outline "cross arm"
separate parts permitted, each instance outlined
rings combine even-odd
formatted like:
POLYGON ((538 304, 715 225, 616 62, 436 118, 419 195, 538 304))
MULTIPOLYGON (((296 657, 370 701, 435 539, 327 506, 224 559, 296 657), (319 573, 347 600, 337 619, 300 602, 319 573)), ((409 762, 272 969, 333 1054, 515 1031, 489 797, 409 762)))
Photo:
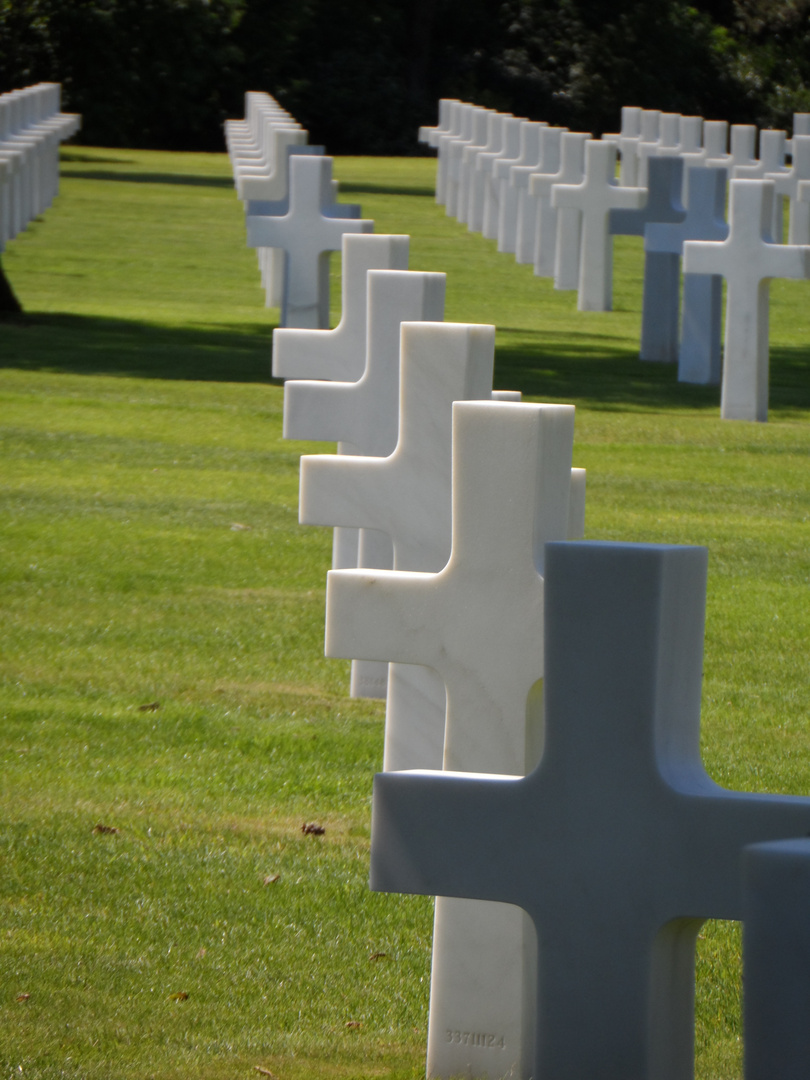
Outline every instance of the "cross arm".
POLYGON ((733 792, 718 788, 714 796, 692 798, 689 810, 694 819, 692 857, 706 875, 698 886, 703 893, 700 912, 704 917, 737 920, 743 917, 742 883, 739 860, 746 845, 810 835, 810 797, 733 792))
POLYGON ((270 247, 284 247, 290 233, 290 217, 289 212, 283 216, 246 215, 247 246, 255 248, 270 247))
POLYGON ((287 380, 284 387, 283 437, 289 439, 346 442, 357 444, 356 433, 352 428, 353 402, 357 394, 357 384, 333 382, 311 379, 287 380))
POLYGON ((774 277, 779 278, 806 279, 810 277, 810 246, 775 243, 765 245, 763 273, 764 278, 774 277))
POLYGON ((299 520, 301 524, 354 527, 385 528, 378 516, 387 502, 386 481, 389 474, 388 459, 382 458, 327 455, 304 455, 300 462, 299 520))
POLYGON ((435 661, 436 647, 430 628, 435 622, 430 613, 435 606, 436 573, 356 570, 334 570, 327 573, 326 630, 325 656, 387 661, 417 664, 435 661))
POLYGON ((648 189, 641 187, 621 187, 616 184, 611 184, 609 193, 611 209, 624 210, 641 210, 646 206, 648 198, 648 189))
POLYGON ((568 208, 582 210, 582 196, 585 189, 584 183, 580 184, 553 184, 551 190, 551 204, 553 208, 560 209, 568 208))
POLYGON ((373 891, 464 897, 517 903, 518 892, 525 896, 525 890, 520 890, 521 866, 526 860, 519 844, 504 843, 504 835, 522 833, 528 828, 523 807, 526 779, 475 774, 420 772, 379 773, 374 779, 372 817, 370 886, 373 891), (509 894, 515 887, 515 900, 509 894))
POLYGON ((725 253, 728 247, 728 241, 686 241, 683 247, 683 259, 682 266, 684 274, 702 274, 727 275, 729 268, 729 258, 725 253))

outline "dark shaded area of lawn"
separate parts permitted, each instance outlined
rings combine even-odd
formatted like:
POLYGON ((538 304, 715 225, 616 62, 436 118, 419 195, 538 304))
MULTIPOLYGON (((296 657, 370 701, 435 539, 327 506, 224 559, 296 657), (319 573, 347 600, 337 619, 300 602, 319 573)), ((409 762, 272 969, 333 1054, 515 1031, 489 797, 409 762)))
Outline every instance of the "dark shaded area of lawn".
MULTIPOLYGON (((677 380, 677 365, 639 361, 638 352, 617 346, 615 340, 575 331, 550 337, 538 331, 498 329, 495 384, 499 388, 519 389, 527 396, 579 401, 593 406, 620 409, 628 406, 651 409, 694 408, 719 408, 721 387, 680 384, 677 380)), ((810 409, 810 348, 775 348, 770 351, 770 409, 810 409)))
MULTIPOLYGON (((7 319, 0 324, 0 368, 188 380, 271 383, 272 328, 265 324, 247 324, 241 329, 213 324, 178 328, 133 321, 67 314, 33 313, 7 319)), ((574 331, 549 335, 533 331, 503 329, 498 332, 495 383, 498 388, 520 389, 527 397, 577 401, 594 406, 615 409, 630 407, 655 410, 677 408, 719 408, 720 388, 678 384, 676 365, 640 362, 637 352, 616 346, 615 339, 574 331)), ((810 409, 810 349, 774 348, 771 355, 771 409, 810 409)))
POLYGON ((236 331, 232 326, 207 325, 178 328, 140 322, 70 314, 33 313, 5 320, 0 325, 0 368, 63 373, 124 376, 162 379, 270 383, 272 332, 270 326, 255 324, 236 331))

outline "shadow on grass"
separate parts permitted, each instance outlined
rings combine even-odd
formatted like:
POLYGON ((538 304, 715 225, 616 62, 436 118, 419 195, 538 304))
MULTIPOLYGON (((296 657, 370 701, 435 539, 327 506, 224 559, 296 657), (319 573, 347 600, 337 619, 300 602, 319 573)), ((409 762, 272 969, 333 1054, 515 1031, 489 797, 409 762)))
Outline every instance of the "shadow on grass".
POLYGON ((401 184, 392 184, 340 181, 340 194, 377 194, 397 196, 435 197, 435 188, 430 186, 418 185, 409 186, 401 184))
POLYGON ((65 163, 79 162, 93 164, 114 164, 119 165, 124 164, 133 165, 137 163, 135 159, 115 157, 101 157, 97 155, 91 155, 74 150, 62 149, 59 156, 60 162, 65 163))
POLYGON ((133 172, 116 172, 105 170, 71 170, 63 171, 63 177, 71 179, 84 179, 145 184, 162 184, 201 187, 234 188, 233 178, 228 177, 219 177, 189 174, 133 172))
POLYGON ((272 325, 255 323, 239 328, 214 324, 196 325, 192 327, 169 327, 142 322, 67 314, 34 313, 0 321, 0 367, 21 370, 179 380, 273 383, 270 373, 272 340, 272 325))
MULTIPOLYGON (((0 320, 0 368, 194 381, 276 383, 271 377, 272 324, 253 323, 238 327, 217 324, 171 327, 143 322, 68 314, 34 313, 0 320)), ((497 335, 495 382, 499 388, 519 389, 528 397, 568 400, 607 410, 718 409, 720 388, 678 384, 676 365, 640 362, 636 351, 617 345, 614 338, 575 331, 548 335, 538 331, 503 329, 497 335)), ((774 348, 771 354, 770 402, 773 410, 810 409, 810 349, 774 348)))
MULTIPOLYGON (((661 409, 719 409, 720 387, 677 383, 677 365, 641 362, 637 351, 617 346, 614 340, 580 332, 550 335, 535 331, 505 329, 498 332, 496 352, 495 381, 499 388, 520 389, 526 396, 578 401, 591 407, 616 410, 631 407, 655 411, 661 409)), ((770 379, 770 404, 772 409, 810 409, 810 348, 774 348, 771 352, 770 379)))

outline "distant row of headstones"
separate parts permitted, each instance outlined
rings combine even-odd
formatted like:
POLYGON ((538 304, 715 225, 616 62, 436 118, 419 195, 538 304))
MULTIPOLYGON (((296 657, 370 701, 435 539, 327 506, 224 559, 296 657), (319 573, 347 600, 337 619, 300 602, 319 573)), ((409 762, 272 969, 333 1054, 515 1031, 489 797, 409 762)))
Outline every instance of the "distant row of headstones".
MULTIPOLYGON (((371 867, 373 889, 436 895, 427 1062, 428 1076, 563 1080, 582 1077, 692 1080, 695 939, 706 917, 745 920, 746 1080, 799 1080, 810 1052, 810 972, 796 959, 807 946, 806 904, 810 895, 810 799, 724 792, 703 771, 699 748, 706 553, 702 548, 570 542, 584 533, 585 473, 572 467, 574 407, 521 403, 519 394, 493 391, 494 326, 443 323, 445 275, 408 270, 409 237, 358 234, 342 236, 343 312, 337 328, 279 328, 273 335, 273 374, 284 379, 284 436, 337 443, 337 453, 301 459, 300 521, 334 527, 333 568, 327 580, 326 654, 352 659, 352 695, 386 698, 383 772, 374 783, 371 867)), ((296 202, 292 176, 282 197, 296 202)))
POLYGON ((237 193, 245 206, 249 246, 256 248, 268 307, 279 307, 281 327, 329 328, 329 252, 340 250, 344 233, 372 233, 374 222, 360 219, 360 206, 337 203, 337 181, 332 180, 332 158, 324 155, 324 147, 308 145, 308 133, 270 94, 249 91, 245 97, 245 119, 225 122, 226 143, 231 160, 237 193))
POLYGON ((680 381, 715 385, 722 380, 721 415, 728 419, 766 420, 768 403, 768 281, 774 277, 810 278, 810 114, 795 114, 793 139, 777 129, 759 131, 759 155, 756 159, 757 129, 751 125, 731 125, 724 122, 630 107, 622 109, 621 131, 594 141, 590 135, 523 119, 447 98, 440 103, 440 125, 419 130, 419 140, 438 149, 436 197, 450 215, 497 242, 499 251, 514 253, 518 262, 533 264, 536 275, 553 278, 557 289, 577 289, 580 311, 607 311, 612 303, 613 235, 644 236, 645 262, 640 356, 642 360, 678 362, 680 381), (722 278, 728 285, 725 343, 721 362, 722 278), (788 244, 783 244, 783 203, 789 203, 788 244), (729 218, 726 222, 726 194, 730 176, 729 218), (681 317, 681 262, 684 272, 681 317))
POLYGON ((60 85, 56 83, 41 83, 0 94, 0 254, 7 243, 25 230, 31 221, 50 207, 58 191, 59 179, 59 145, 79 130, 82 118, 76 114, 67 114, 60 111, 60 85))

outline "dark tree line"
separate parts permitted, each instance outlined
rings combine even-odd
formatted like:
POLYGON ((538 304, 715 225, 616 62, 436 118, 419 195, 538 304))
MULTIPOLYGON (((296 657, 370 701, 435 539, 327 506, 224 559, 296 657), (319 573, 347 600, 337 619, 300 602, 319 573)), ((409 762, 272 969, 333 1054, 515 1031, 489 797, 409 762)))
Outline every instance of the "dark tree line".
POLYGON ((597 133, 615 129, 623 103, 757 124, 789 126, 792 111, 810 111, 810 0, 546 0, 0 0, 0 91, 46 79, 62 82, 64 109, 83 113, 81 140, 88 144, 197 150, 221 150, 223 119, 242 115, 245 89, 268 89, 333 153, 414 153, 416 125, 434 122, 438 97, 451 96, 597 133))

